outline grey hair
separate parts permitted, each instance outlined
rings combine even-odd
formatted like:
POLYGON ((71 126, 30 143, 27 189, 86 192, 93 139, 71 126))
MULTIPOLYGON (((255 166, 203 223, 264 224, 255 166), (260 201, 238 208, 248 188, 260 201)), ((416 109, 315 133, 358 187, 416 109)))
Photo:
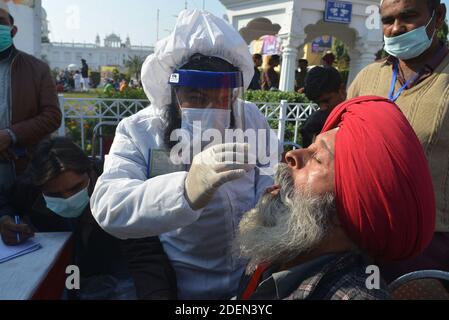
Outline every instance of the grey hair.
POLYGON ((233 245, 234 254, 243 259, 249 260, 247 269, 247 273, 252 273, 260 263, 273 263, 288 262, 314 249, 322 243, 330 232, 333 226, 332 222, 335 212, 335 197, 331 193, 320 196, 313 196, 307 191, 297 191, 288 166, 282 165, 278 170, 277 180, 282 189, 277 197, 270 194, 264 196, 255 208, 245 215, 240 223, 238 233, 233 245))

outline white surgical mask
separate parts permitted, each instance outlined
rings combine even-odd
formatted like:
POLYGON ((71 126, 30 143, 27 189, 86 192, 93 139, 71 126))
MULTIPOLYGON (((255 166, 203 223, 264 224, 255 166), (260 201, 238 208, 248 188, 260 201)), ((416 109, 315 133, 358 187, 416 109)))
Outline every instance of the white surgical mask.
POLYGON ((181 129, 188 131, 192 138, 194 133, 194 128, 196 128, 195 132, 198 132, 202 134, 206 131, 210 129, 214 129, 221 133, 223 140, 225 134, 225 130, 230 128, 231 118, 231 110, 216 109, 210 108, 206 109, 194 108, 182 108, 182 125, 181 129))
POLYGON ((44 198, 46 202, 47 208, 56 214, 64 218, 77 218, 82 215, 84 211, 89 203, 88 186, 75 195, 67 199, 62 198, 48 197, 44 195, 44 198))
POLYGON ((423 26, 401 35, 394 37, 387 38, 389 37, 384 36, 385 46, 385 51, 391 55, 399 59, 403 60, 407 60, 415 58, 419 56, 427 50, 431 45, 436 32, 435 29, 431 38, 429 38, 426 30, 435 16, 435 11, 434 11, 430 20, 426 26, 423 26))

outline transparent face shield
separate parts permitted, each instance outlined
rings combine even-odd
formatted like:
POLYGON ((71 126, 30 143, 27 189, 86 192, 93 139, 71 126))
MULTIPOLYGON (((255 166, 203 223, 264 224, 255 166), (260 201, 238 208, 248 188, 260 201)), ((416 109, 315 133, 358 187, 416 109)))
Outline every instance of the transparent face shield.
POLYGON ((248 145, 248 152, 242 161, 264 167, 258 170, 261 175, 272 175, 274 166, 267 166, 278 162, 279 146, 277 138, 271 131, 265 128, 247 128, 246 122, 243 80, 242 72, 216 72, 185 70, 177 70, 170 76, 169 83, 172 87, 173 103, 178 107, 182 120, 181 129, 172 131, 170 140, 176 144, 170 149, 170 159, 172 164, 185 166, 186 171, 195 156, 210 147, 220 144, 228 144, 235 143, 248 145))
POLYGON ((242 99, 244 91, 243 88, 243 76, 241 72, 215 72, 191 70, 176 70, 170 77, 169 83, 174 90, 177 102, 180 108, 185 108, 233 110, 237 101, 242 99))
POLYGON ((245 130, 245 121, 243 95, 243 78, 241 72, 216 72, 189 70, 177 70, 170 77, 169 83, 172 87, 174 102, 179 108, 182 119, 181 131, 183 131, 184 136, 184 140, 189 139, 196 146, 201 145, 196 150, 202 151, 207 145, 214 144, 227 143, 226 134, 228 130, 239 129, 245 130))

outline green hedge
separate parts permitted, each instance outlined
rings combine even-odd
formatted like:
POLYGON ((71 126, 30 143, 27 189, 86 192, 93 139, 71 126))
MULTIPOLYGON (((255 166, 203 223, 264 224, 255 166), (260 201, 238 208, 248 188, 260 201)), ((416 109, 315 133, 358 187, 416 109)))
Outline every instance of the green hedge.
POLYGON ((282 100, 286 100, 290 103, 308 103, 309 101, 305 95, 299 93, 293 92, 271 91, 256 91, 248 90, 245 94, 245 100, 253 102, 264 102, 277 103, 282 100))
MULTIPOLYGON (((266 102, 277 103, 282 100, 286 100, 290 103, 309 103, 309 101, 304 94, 297 93, 293 92, 271 91, 255 91, 249 90, 245 92, 244 99, 248 101, 255 102, 266 102)), ((100 98, 111 99, 135 99, 148 100, 143 90, 139 89, 127 88, 123 93, 116 91, 104 92, 99 95, 100 98)))
MULTIPOLYGON (((245 95, 245 100, 253 102, 280 103, 281 100, 286 100, 290 103, 311 103, 304 94, 297 93, 293 92, 269 91, 252 91, 248 90, 245 95)), ((287 122, 285 130, 285 141, 293 141, 295 134, 295 123, 291 122, 287 122)), ((279 122, 276 120, 268 120, 269 124, 272 129, 277 130, 279 122)), ((301 145, 302 143, 302 138, 299 133, 297 142, 301 145)), ((291 150, 291 147, 286 147, 285 151, 291 150)))
POLYGON ((110 91, 104 92, 99 95, 100 98, 107 99, 124 99, 131 100, 135 99, 140 100, 147 100, 147 98, 143 89, 139 89, 129 88, 129 87, 124 90, 124 92, 114 91, 110 91))
MULTIPOLYGON (((309 103, 309 101, 304 94, 276 91, 247 91, 244 96, 245 100, 254 102, 278 103, 282 100, 286 100, 290 103, 309 103)), ((99 95, 100 98, 107 99, 137 99, 146 100, 147 98, 143 90, 139 89, 127 88, 123 93, 116 91, 104 92, 99 95)), ((99 121, 98 119, 86 119, 84 125, 86 141, 85 142, 86 152, 90 153, 92 149, 92 143, 93 129, 99 121)), ((67 134, 78 143, 81 144, 81 129, 78 121, 69 120, 67 124, 67 134)), ((294 123, 289 122, 286 126, 285 141, 293 141, 295 125, 294 123)), ((103 133, 107 135, 113 135, 115 128, 105 127, 103 133)), ((278 121, 273 120, 268 122, 273 129, 278 129, 278 121)), ((299 142, 301 145, 301 136, 299 136, 299 142)), ((97 144, 97 151, 99 147, 97 144)))

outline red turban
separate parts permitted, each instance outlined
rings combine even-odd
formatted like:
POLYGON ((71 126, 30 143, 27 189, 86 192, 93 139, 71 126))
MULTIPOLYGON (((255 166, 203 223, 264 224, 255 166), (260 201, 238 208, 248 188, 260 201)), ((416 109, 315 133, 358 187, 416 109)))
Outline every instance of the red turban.
POLYGON ((336 107, 327 120, 323 132, 339 127, 336 137, 335 148, 335 179, 337 212, 343 227, 350 238, 363 250, 373 257, 382 261, 399 261, 415 257, 424 251, 431 241, 435 228, 435 218, 436 212, 434 190, 428 164, 422 147, 410 124, 396 105, 389 100, 379 97, 369 96, 352 99, 336 107))

